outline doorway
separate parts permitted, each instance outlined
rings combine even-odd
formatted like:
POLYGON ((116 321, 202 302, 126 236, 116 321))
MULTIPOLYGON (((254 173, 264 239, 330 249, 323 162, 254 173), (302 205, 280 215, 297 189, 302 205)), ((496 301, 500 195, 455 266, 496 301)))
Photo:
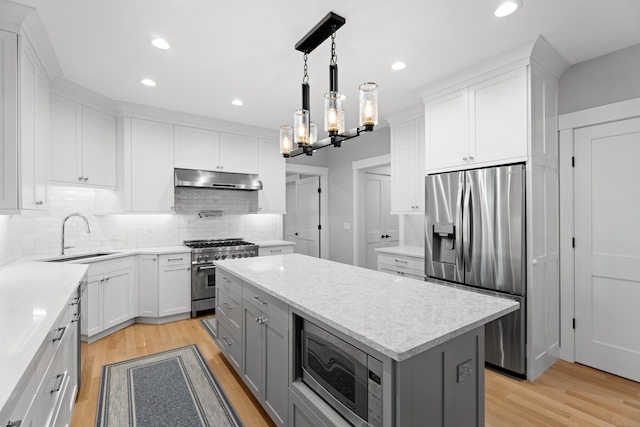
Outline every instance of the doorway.
POLYGON ((640 211, 640 198, 636 197, 640 174, 637 161, 640 156, 640 117, 575 130, 575 353, 575 361, 640 382, 640 342, 637 327, 640 323, 640 313, 637 304, 640 299, 640 226, 638 219, 640 211))
POLYGON ((399 236, 398 217, 390 214, 391 208, 391 184, 390 167, 387 165, 382 167, 366 170, 364 178, 365 184, 365 206, 364 210, 365 228, 365 246, 366 268, 374 270, 378 269, 377 253, 375 249, 383 247, 397 246, 399 241, 399 236))
POLYGON ((286 164, 287 179, 286 190, 286 213, 283 217, 284 238, 288 241, 294 242, 294 252, 306 255, 328 259, 329 255, 328 226, 328 168, 293 164, 286 164))

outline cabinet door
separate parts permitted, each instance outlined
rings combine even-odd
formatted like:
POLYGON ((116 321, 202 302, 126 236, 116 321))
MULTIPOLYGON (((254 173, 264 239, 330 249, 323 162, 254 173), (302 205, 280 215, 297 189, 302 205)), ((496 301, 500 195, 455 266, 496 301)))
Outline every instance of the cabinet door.
POLYGON ((424 139, 420 139, 421 133, 419 127, 424 125, 422 120, 413 120, 392 126, 391 133, 391 170, 392 178, 391 213, 419 213, 421 203, 419 195, 420 182, 423 178, 423 170, 419 155, 424 151, 419 147, 424 144, 424 139))
POLYGON ((81 330, 81 335, 87 336, 87 329, 88 319, 87 315, 88 311, 88 293, 87 282, 82 282, 80 286, 81 303, 80 308, 81 330))
POLYGON ((105 113, 83 105, 82 110, 82 133, 83 155, 82 161, 83 167, 83 182, 92 185, 116 188, 116 120, 114 116, 105 113))
POLYGON ((427 171, 434 169, 464 165, 468 163, 469 143, 469 94, 466 88, 443 97, 427 102, 425 106, 426 134, 425 133, 426 142, 425 163, 427 171))
POLYGON ((138 315, 146 317, 158 317, 158 255, 138 255, 138 315))
POLYGON ((189 264, 184 264, 175 266, 164 266, 160 268, 158 283, 158 294, 159 316, 164 316, 189 312, 191 311, 191 268, 189 264))
POLYGON ((81 105, 77 103, 55 95, 50 95, 50 118, 49 123, 50 141, 49 174, 49 180, 71 183, 83 183, 82 161, 81 126, 82 114, 81 105))
POLYGON ((84 314, 83 323, 86 324, 86 332, 88 337, 98 333, 104 330, 103 321, 103 291, 104 275, 97 275, 93 276, 89 276, 87 284, 86 303, 83 303, 82 309, 84 314))
POLYGON ((274 422, 279 426, 283 426, 287 425, 288 410, 288 400, 287 396, 288 384, 288 362, 289 358, 288 337, 288 330, 279 323, 265 316, 263 327, 264 355, 264 367, 263 398, 264 402, 263 406, 274 422))
POLYGON ((242 334, 242 364, 241 368, 243 380, 248 387, 257 399, 261 402, 262 394, 262 368, 263 358, 262 327, 257 321, 263 314, 262 312, 250 304, 243 301, 242 306, 243 313, 242 334))
POLYGON ((105 330, 117 325, 136 316, 132 303, 138 300, 133 294, 134 290, 133 276, 134 269, 123 269, 104 274, 103 286, 103 318, 105 330))
POLYGON ((527 127, 528 119, 527 72, 526 66, 521 68, 498 76, 470 87, 469 92, 470 145, 469 158, 473 164, 498 161, 509 161, 526 160, 527 152, 527 127))
POLYGON ((18 94, 17 90, 18 78, 18 66, 17 35, 12 33, 0 30, 0 95, 0 121, 3 125, 0 129, 0 209, 18 209, 18 178, 17 174, 18 156, 18 133, 17 124, 18 94))
POLYGON ((29 47, 25 43, 22 54, 21 73, 21 136, 20 140, 21 154, 21 182, 20 186, 21 194, 20 209, 42 210, 46 209, 47 191, 47 140, 48 118, 49 96, 48 81, 39 67, 38 63, 29 47))
POLYGON ((259 169, 258 174, 264 188, 258 192, 258 213, 267 213, 284 214, 286 210, 286 163, 279 151, 279 147, 278 142, 260 139, 259 144, 259 169))
POLYGON ((173 125, 145 120, 133 119, 131 127, 131 210, 135 212, 173 212, 174 206, 173 125))
POLYGON ((175 168, 196 169, 209 170, 214 171, 219 169, 220 161, 219 157, 220 145, 220 139, 219 132, 195 128, 179 126, 175 126, 175 168))
POLYGON ((258 174, 258 139, 256 138, 234 134, 220 133, 220 164, 219 170, 225 172, 245 173, 254 174, 258 174))

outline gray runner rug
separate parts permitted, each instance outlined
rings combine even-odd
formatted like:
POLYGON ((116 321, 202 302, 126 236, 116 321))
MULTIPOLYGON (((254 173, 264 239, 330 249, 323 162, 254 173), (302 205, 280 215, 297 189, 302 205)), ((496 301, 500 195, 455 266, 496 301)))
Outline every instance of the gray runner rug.
POLYGON ((95 427, 162 427, 166 426, 179 427, 216 426, 242 427, 243 425, 216 378, 195 344, 184 347, 103 366, 101 374, 99 399, 95 427))

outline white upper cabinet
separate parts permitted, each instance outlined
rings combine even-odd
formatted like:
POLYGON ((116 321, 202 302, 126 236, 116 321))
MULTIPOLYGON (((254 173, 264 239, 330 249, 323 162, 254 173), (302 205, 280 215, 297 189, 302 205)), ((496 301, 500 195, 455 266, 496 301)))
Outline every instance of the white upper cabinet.
POLYGON ((116 120, 114 116, 65 98, 52 94, 50 98, 50 149, 49 179, 53 181, 113 188, 116 187, 117 160, 116 153, 116 120))
POLYGON ((425 103, 426 135, 426 168, 428 172, 477 167, 521 161, 527 160, 528 122, 528 79, 526 65, 498 75, 462 89, 457 90, 435 99, 428 99, 425 103))
POLYGON ((126 119, 126 127, 130 122, 130 139, 125 137, 125 151, 129 151, 128 160, 125 164, 125 195, 129 195, 125 201, 125 209, 134 212, 174 212, 174 126, 170 124, 138 119, 126 119))
POLYGON ((21 59, 21 109, 20 113, 21 133, 21 139, 20 143, 21 153, 20 175, 21 179, 20 188, 21 192, 20 203, 21 209, 42 210, 47 210, 47 150, 49 95, 49 84, 47 78, 31 48, 23 40, 23 49, 21 59))
POLYGON ((284 214, 286 210, 286 163, 279 150, 279 144, 275 141, 259 139, 259 169, 258 174, 264 188, 258 192, 258 213, 267 213, 284 214))
POLYGON ((175 168, 197 169, 235 173, 243 173, 258 174, 258 142, 257 138, 202 129, 182 126, 175 126, 175 168))
POLYGON ((18 68, 17 64, 18 52, 17 35, 12 33, 0 30, 0 92, 1 96, 0 101, 0 209, 12 210, 18 208, 17 153, 18 147, 17 111, 18 105, 18 68))
POLYGON ((220 165, 219 170, 225 172, 232 172, 254 174, 258 174, 258 139, 253 137, 220 132, 220 165))
POLYGON ((391 122, 391 174, 392 178, 391 209, 392 214, 420 213, 424 211, 424 119, 420 117, 405 121, 391 122))
POLYGON ((215 131, 175 125, 175 167, 178 168, 215 171, 219 170, 220 162, 220 133, 215 131))

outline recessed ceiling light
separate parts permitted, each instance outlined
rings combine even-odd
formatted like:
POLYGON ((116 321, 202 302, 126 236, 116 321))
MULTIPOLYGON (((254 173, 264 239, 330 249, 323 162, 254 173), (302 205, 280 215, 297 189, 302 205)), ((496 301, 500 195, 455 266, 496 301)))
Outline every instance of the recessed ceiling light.
POLYGON ((504 17, 509 15, 515 12, 522 4, 521 0, 508 0, 499 5, 494 13, 496 17, 504 17))
POLYGON ((151 79, 146 78, 141 80, 141 83, 146 86, 152 87, 156 86, 156 82, 155 81, 151 79))
POLYGON ((243 105, 243 101, 239 99, 233 99, 231 103, 235 106, 241 106, 243 105))
POLYGON ((156 38, 151 41, 152 45, 159 49, 166 50, 170 48, 170 44, 165 40, 160 38, 156 38))
POLYGON ((395 71, 398 71, 403 69, 406 68, 406 63, 405 63, 401 61, 397 61, 391 65, 391 69, 395 71))

